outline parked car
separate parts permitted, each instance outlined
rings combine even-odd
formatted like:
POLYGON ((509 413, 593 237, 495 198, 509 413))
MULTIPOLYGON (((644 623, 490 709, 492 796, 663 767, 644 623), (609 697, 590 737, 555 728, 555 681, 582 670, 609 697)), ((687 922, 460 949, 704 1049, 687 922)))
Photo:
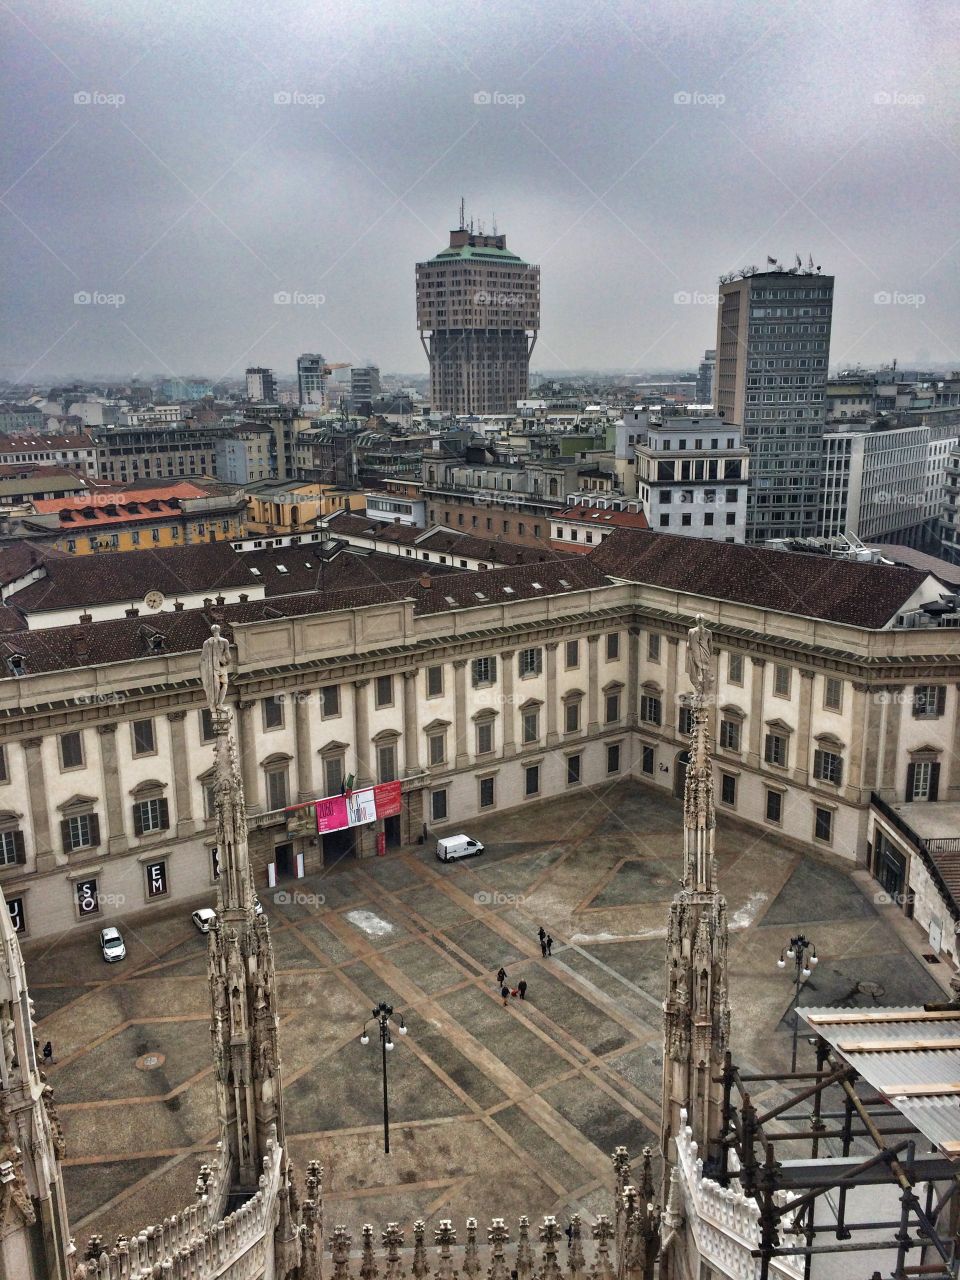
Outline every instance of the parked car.
POLYGON ((436 855, 440 861, 447 862, 481 854, 484 850, 484 845, 464 834, 438 839, 436 855))
POLYGON ((196 927, 201 933, 206 934, 210 931, 216 920, 216 913, 212 908, 204 907, 193 912, 191 917, 196 927))
POLYGON ((125 945, 119 930, 115 927, 111 926, 103 929, 100 934, 100 945, 103 957, 106 962, 115 962, 124 959, 126 955, 125 945))

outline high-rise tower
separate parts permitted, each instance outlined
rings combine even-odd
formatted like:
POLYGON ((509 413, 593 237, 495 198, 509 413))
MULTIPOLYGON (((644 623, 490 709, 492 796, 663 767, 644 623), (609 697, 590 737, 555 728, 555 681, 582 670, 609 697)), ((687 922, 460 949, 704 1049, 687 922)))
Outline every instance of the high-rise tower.
POLYGON ((743 428, 744 442, 751 451, 751 481, 748 492, 747 542, 777 537, 818 535, 822 466, 822 439, 826 417, 826 394, 834 278, 799 266, 793 270, 773 269, 721 279, 716 352, 715 408, 726 420, 743 428))
POLYGON ((430 366, 432 408, 452 414, 513 412, 528 390, 529 363, 539 327, 539 267, 527 263, 506 248, 506 235, 476 233, 464 226, 461 215, 461 226, 450 233, 450 245, 434 257, 416 265, 417 323, 430 366))
POLYGON ((66 1280, 73 1275, 73 1246, 70 1236, 60 1162, 64 1149, 62 1133, 49 1088, 38 1066, 32 1014, 22 955, 6 901, 0 889, 0 1035, 3 1039, 0 1054, 0 1276, 29 1280, 66 1280))
MULTIPOLYGON (((721 1120, 721 1093, 715 1078, 719 1076, 729 1040, 730 1018, 727 983, 727 913, 725 900, 718 891, 714 844, 715 820, 712 767, 707 730, 707 699, 712 681, 712 638, 699 617, 687 640, 687 669, 693 685, 691 742, 684 791, 683 882, 670 907, 667 944, 662 1113, 662 1147, 664 1163, 664 1204, 670 1208, 671 1181, 676 1162, 674 1139, 680 1129, 682 1109, 705 1160, 713 1156, 721 1120)), ((660 1274, 664 1280, 685 1272, 673 1268, 666 1239, 660 1274)))

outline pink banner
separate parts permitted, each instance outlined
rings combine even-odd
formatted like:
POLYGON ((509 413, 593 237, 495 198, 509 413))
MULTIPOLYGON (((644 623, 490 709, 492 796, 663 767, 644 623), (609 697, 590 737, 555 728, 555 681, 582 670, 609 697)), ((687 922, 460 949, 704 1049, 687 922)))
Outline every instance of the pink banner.
POLYGON ((325 798, 316 802, 317 831, 321 834, 370 823, 376 820, 400 814, 402 805, 402 783, 398 780, 348 792, 343 795, 325 798))
POLYGON ((402 782, 398 780, 392 782, 380 784, 374 787, 377 818, 382 818, 399 815, 402 807, 402 782))
POLYGON ((347 804, 347 799, 345 795, 341 795, 316 801, 317 830, 321 834, 342 829, 350 825, 348 817, 347 804))

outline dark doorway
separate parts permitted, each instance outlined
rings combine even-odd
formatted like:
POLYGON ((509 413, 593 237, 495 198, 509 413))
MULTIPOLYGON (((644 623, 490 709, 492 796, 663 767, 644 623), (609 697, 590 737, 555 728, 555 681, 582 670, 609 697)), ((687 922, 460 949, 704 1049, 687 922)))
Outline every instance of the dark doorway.
POLYGON ((401 843, 401 822, 400 815, 384 818, 384 827, 385 843, 388 848, 397 848, 401 843))
POLYGON ((334 866, 343 859, 356 857, 356 849, 354 831, 348 828, 321 835, 322 843, 324 867, 328 868, 334 866))
POLYGON ((673 792, 675 797, 682 800, 684 796, 686 772, 689 761, 689 752, 683 751, 677 755, 675 763, 674 780, 674 788, 673 792))
POLYGON ((898 904, 902 903, 906 877, 906 860, 882 835, 877 841, 877 867, 876 876, 886 893, 898 904))
POLYGON ((277 879, 296 877, 296 861, 292 843, 288 842, 275 847, 274 858, 276 866, 277 879))

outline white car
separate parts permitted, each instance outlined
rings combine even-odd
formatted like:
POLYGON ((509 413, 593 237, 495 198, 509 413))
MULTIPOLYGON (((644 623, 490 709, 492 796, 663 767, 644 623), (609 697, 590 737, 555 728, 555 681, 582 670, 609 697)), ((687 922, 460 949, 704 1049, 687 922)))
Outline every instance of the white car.
POLYGON ((439 839, 437 843, 436 856, 441 862, 447 862, 481 854, 484 850, 483 844, 463 834, 439 839))
POLYGON ((125 945, 119 930, 112 926, 103 929, 100 934, 100 945, 103 957, 106 962, 116 962, 124 959, 126 955, 125 945))
POLYGON ((208 934, 216 920, 216 912, 211 908, 206 907, 197 910, 192 913, 192 919, 194 924, 201 933, 208 934))

